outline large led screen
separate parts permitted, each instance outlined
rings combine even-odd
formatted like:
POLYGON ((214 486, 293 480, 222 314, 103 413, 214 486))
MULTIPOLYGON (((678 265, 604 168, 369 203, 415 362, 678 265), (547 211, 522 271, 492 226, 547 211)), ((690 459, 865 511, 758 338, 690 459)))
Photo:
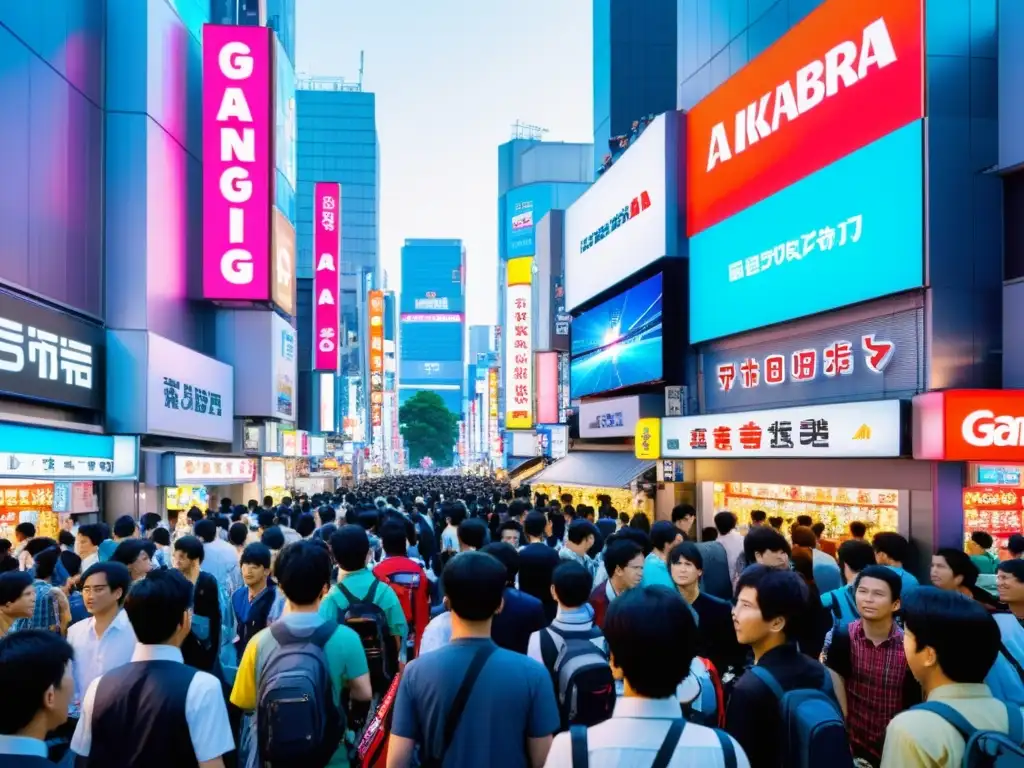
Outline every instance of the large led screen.
POLYGON ((692 343, 714 339, 919 287, 923 279, 923 123, 917 120, 690 238, 690 336, 692 343))
POLYGON ((571 328, 570 390, 573 399, 659 380, 663 377, 662 275, 658 274, 574 318, 571 328))

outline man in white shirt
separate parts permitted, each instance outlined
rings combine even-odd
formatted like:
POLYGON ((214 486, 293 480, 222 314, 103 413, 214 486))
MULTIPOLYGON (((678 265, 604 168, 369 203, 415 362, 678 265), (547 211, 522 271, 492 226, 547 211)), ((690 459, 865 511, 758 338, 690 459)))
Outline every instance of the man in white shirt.
POLYGON ((737 523, 737 517, 731 512, 724 511, 717 513, 714 517, 714 523, 719 534, 717 541, 726 550, 730 581, 735 585, 739 574, 741 558, 744 552, 744 536, 736 529, 737 523))
POLYGON ((218 537, 218 528, 216 523, 208 518, 197 522, 194 528, 194 533, 203 543, 204 556, 201 565, 201 570, 211 574, 219 584, 225 585, 228 595, 232 594, 243 585, 240 569, 238 553, 232 545, 218 537))

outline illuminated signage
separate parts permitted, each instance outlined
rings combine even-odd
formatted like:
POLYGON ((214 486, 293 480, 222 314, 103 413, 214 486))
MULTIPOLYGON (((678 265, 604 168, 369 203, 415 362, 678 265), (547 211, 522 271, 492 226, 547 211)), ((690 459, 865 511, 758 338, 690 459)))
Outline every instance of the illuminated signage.
POLYGON ((490 454, 492 458, 501 458, 502 452, 499 430, 499 389, 498 368, 493 367, 488 369, 488 393, 487 402, 488 424, 488 443, 490 447, 490 454))
POLYGON ((532 257, 523 257, 509 260, 507 266, 506 324, 510 331, 506 339, 505 370, 505 395, 506 405, 505 428, 510 429, 528 429, 533 426, 532 314, 532 257))
POLYGON ((220 458, 209 456, 185 456, 179 455, 174 457, 174 468, 175 484, 180 485, 197 484, 215 482, 229 482, 245 483, 254 481, 256 472, 256 459, 220 458))
POLYGON ((335 374, 331 372, 319 373, 319 401, 319 432, 336 432, 336 425, 335 404, 336 400, 335 387, 335 374))
POLYGON ((371 401, 371 427, 381 427, 383 423, 383 394, 384 354, 383 350, 384 338, 384 296, 382 291, 370 291, 368 295, 369 315, 370 363, 369 361, 371 401))
POLYGON ((272 295, 273 302, 289 316, 293 316, 295 312, 296 291, 295 270, 296 236, 294 228, 283 213, 274 207, 273 226, 272 295))
POLYGON ((924 116, 922 0, 827 0, 774 44, 691 109, 687 116, 687 222, 687 234, 691 237, 839 159, 924 116))
POLYGON ((648 191, 644 190, 630 202, 625 205, 610 219, 586 237, 581 240, 578 252, 582 254, 607 237, 613 232, 652 206, 648 191))
POLYGON ((636 458, 640 459, 651 460, 659 458, 660 452, 660 432, 661 420, 657 418, 644 418, 637 421, 634 435, 635 443, 634 448, 636 458))
POLYGON ((313 251, 315 260, 314 281, 314 370, 337 371, 340 363, 340 295, 341 223, 341 187, 339 183, 325 182, 315 182, 314 189, 313 251))
POLYGON ((969 539, 972 533, 980 531, 991 535, 999 548, 1006 548, 1010 537, 1021 532, 1024 521, 1022 514, 1022 502, 1024 491, 1017 488, 971 487, 963 489, 962 505, 964 512, 964 528, 965 540, 969 539))
POLYGON ((917 396, 913 399, 914 419, 914 457, 923 459, 953 461, 993 461, 1024 462, 1024 390, 946 390, 917 396))
POLYGON ((400 318, 401 322, 413 322, 420 323, 424 322, 439 323, 461 323, 464 316, 460 313, 401 313, 400 318))
POLYGON ((418 311, 425 311, 448 310, 449 304, 448 299, 444 297, 439 298, 434 296, 424 298, 418 298, 414 300, 414 308, 418 311))

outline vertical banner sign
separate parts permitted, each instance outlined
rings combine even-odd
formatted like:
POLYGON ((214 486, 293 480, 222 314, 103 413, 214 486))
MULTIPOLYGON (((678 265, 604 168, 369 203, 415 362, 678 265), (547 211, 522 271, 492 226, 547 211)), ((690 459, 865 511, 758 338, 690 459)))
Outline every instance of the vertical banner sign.
POLYGON ((272 182, 274 119, 272 97, 272 33, 269 28, 206 24, 203 28, 203 298, 218 301, 267 302, 272 296, 271 276, 272 182))
POLYGON ((500 458, 501 452, 498 424, 499 414, 499 389, 498 368, 492 366, 488 371, 488 392, 487 396, 488 410, 488 441, 490 448, 490 454, 492 458, 500 458))
POLYGON ((384 354, 383 350, 384 340, 384 295, 382 291, 370 291, 368 295, 370 340, 369 365, 371 400, 371 426, 375 428, 383 426, 383 400, 384 354))
POLYGON ((533 425, 532 320, 532 257, 522 257, 508 260, 507 265, 506 327, 505 384, 506 416, 505 425, 507 429, 530 429, 533 425))
POLYGON ((313 242, 315 263, 314 284, 315 305, 314 310, 314 370, 337 372, 339 368, 340 320, 341 193, 341 184, 330 182, 316 182, 314 189, 314 223, 313 242))

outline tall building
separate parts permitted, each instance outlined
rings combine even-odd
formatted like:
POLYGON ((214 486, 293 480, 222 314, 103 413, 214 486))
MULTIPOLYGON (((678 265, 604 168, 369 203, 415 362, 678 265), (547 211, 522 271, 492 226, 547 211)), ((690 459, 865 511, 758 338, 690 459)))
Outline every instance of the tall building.
POLYGON ((440 395, 449 409, 456 414, 462 414, 465 348, 465 302, 464 295, 465 249, 460 239, 407 239, 401 251, 400 327, 399 336, 399 403, 403 403, 421 390, 431 390, 440 395))
MULTIPOLYGON (((594 141, 593 152, 594 168, 600 167, 606 155, 610 154, 609 138, 630 133, 633 123, 650 114, 656 115, 674 109, 676 104, 677 32, 677 0, 593 0, 593 109, 594 141)), ((737 4, 713 0, 727 16, 729 7, 737 4)))
POLYGON ((316 379, 310 373, 312 357, 313 187, 318 180, 341 183, 341 225, 342 241, 340 309, 342 333, 340 379, 336 388, 339 425, 349 438, 359 443, 368 439, 367 356, 367 292, 381 285, 378 245, 379 197, 379 151, 376 128, 375 95, 339 78, 314 78, 301 81, 296 93, 298 122, 297 269, 299 292, 299 387, 312 396, 300 399, 299 424, 312 425, 313 403, 318 402, 316 379))

